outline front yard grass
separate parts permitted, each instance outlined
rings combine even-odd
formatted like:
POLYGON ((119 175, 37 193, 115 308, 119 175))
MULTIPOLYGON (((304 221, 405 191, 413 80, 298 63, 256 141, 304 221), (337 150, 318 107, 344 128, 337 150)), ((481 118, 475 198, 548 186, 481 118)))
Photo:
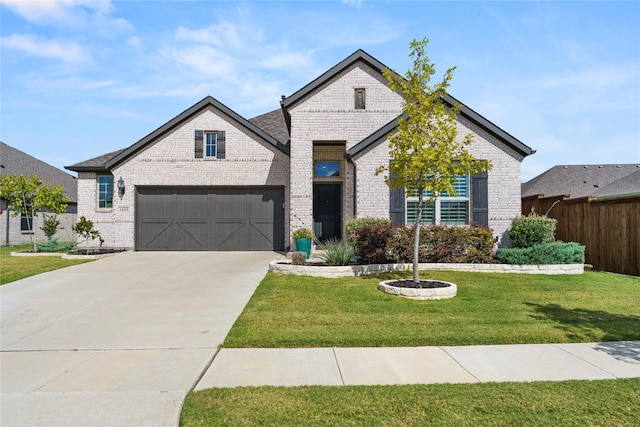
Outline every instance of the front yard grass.
POLYGON ((420 277, 455 282, 458 286, 458 294, 454 299, 435 301, 414 301, 387 295, 375 289, 380 280, 407 276, 411 273, 398 273, 357 278, 330 279, 268 273, 233 326, 223 345, 227 347, 329 347, 413 346, 618 341, 640 339, 640 278, 589 271, 582 275, 542 275, 424 271, 420 277))
POLYGON ((78 264, 89 262, 91 260, 64 260, 59 257, 11 257, 10 252, 28 251, 32 249, 32 245, 26 245, 22 246, 4 246, 0 247, 0 285, 45 272, 54 270, 78 264))
POLYGON ((188 393, 179 422, 181 426, 246 426, 250 425, 311 426, 331 425, 342 426, 411 426, 426 425, 449 426, 511 426, 522 425, 577 426, 594 425, 637 426, 640 407, 640 379, 620 379, 612 380, 517 383, 443 384, 430 385, 309 387, 251 387, 211 389, 188 393))

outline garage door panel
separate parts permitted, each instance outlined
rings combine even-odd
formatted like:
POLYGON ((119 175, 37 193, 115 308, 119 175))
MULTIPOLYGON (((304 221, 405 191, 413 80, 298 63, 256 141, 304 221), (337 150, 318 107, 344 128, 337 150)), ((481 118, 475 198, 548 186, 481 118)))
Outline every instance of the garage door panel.
POLYGON ((250 247, 247 242, 247 235, 248 233, 246 221, 216 221, 215 244, 217 250, 246 250, 250 247))
POLYGON ((136 250, 284 250, 284 190, 280 188, 158 188, 138 188, 136 203, 136 250))
POLYGON ((141 234, 144 240, 142 246, 149 249, 166 250, 170 249, 170 242, 173 240, 170 235, 171 233, 172 222, 151 222, 145 222, 141 227, 141 234))

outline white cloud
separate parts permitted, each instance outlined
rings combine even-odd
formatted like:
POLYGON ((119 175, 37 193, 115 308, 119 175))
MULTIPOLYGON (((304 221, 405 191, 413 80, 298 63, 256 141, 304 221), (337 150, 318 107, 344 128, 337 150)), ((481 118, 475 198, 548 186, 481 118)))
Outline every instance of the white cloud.
POLYGON ((73 63, 79 63, 91 61, 91 56, 82 46, 75 42, 68 42, 42 39, 36 36, 25 34, 14 34, 10 36, 0 38, 1 45, 6 49, 18 50, 32 56, 55 59, 66 62, 73 63))
POLYGON ((359 8, 362 4, 363 0, 341 0, 342 3, 349 6, 359 8))
POLYGON ((88 17, 87 12, 93 12, 101 14, 108 14, 111 10, 111 5, 110 0, 4 0, 0 0, 0 4, 5 6, 26 20, 35 24, 60 24, 68 26, 75 27, 82 25, 88 17))
POLYGON ((111 0, 0 0, 0 5, 4 6, 27 21, 37 25, 50 25, 60 27, 66 30, 80 30, 93 32, 109 36, 119 33, 136 31, 134 27, 129 21, 122 18, 116 18, 112 16, 111 0))

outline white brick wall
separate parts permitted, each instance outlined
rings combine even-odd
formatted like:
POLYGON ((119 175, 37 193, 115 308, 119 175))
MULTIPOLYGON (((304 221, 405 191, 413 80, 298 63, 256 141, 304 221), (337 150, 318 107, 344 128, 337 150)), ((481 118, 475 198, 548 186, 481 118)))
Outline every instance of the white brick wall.
MULTIPOLYGON (((291 211, 293 228, 307 227, 313 229, 312 199, 313 195, 313 162, 312 157, 314 141, 345 141, 347 150, 396 117, 401 111, 401 97, 394 92, 390 91, 383 76, 362 62, 358 62, 345 70, 330 81, 290 109, 292 127, 291 132, 291 211), (356 110, 354 103, 354 92, 355 88, 365 88, 366 96, 366 110, 356 110)), ((347 163, 346 174, 343 184, 343 220, 352 217, 354 211, 353 196, 353 165, 347 163)), ((357 198, 359 204, 362 196, 358 193, 357 198)))
MULTIPOLYGON (((96 209, 96 173, 80 173, 78 181, 79 203, 78 216, 83 215, 92 220, 105 240, 105 246, 132 248, 135 242, 134 232, 135 218, 135 187, 142 186, 278 186, 285 188, 285 212, 288 208, 289 158, 278 149, 262 141, 254 135, 216 110, 210 107, 161 138, 148 145, 133 157, 113 169, 114 182, 122 176, 126 187, 125 193, 121 198, 114 187, 113 209, 106 210, 96 209), (208 131, 226 131, 226 158, 222 160, 214 159, 195 159, 194 154, 194 134, 196 129, 208 131)), ((288 233, 288 221, 285 219, 285 233, 288 233)))
MULTIPOLYGON (((312 186, 313 178, 312 149, 313 141, 346 141, 347 150, 396 117, 402 110, 402 99, 398 94, 389 90, 385 80, 378 72, 361 63, 357 63, 350 67, 291 109, 292 124, 291 143, 291 186, 292 196, 291 209, 294 227, 312 227, 312 186), (354 109, 354 88, 366 88, 366 110, 354 109)), ((488 175, 489 203, 489 224, 498 238, 502 240, 511 220, 520 213, 520 163, 523 157, 496 140, 497 139, 461 117, 458 124, 459 139, 471 131, 477 135, 469 150, 476 158, 490 160, 494 166, 488 175)), ((388 217, 389 205, 389 193, 383 174, 375 176, 375 169, 382 165, 388 165, 389 158, 388 141, 382 141, 354 158, 356 180, 355 215, 359 217, 388 217)), ((344 186, 343 218, 348 219, 354 216, 354 166, 348 163, 344 186)))

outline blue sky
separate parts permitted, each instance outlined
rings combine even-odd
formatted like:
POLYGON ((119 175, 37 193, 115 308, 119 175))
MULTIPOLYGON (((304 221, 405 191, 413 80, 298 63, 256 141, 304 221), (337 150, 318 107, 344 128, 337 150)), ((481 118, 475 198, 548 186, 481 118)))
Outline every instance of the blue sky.
POLYGON ((523 182, 558 164, 640 163, 640 2, 430 2, 363 1, 279 2, 143 1, 0 1, 0 140, 59 168, 129 146, 209 94, 248 119, 279 107, 280 95, 289 95, 361 47, 389 67, 403 74, 409 68, 408 45, 412 39, 429 38, 428 54, 441 75, 449 66, 458 66, 449 93, 538 152, 522 163, 523 182))

